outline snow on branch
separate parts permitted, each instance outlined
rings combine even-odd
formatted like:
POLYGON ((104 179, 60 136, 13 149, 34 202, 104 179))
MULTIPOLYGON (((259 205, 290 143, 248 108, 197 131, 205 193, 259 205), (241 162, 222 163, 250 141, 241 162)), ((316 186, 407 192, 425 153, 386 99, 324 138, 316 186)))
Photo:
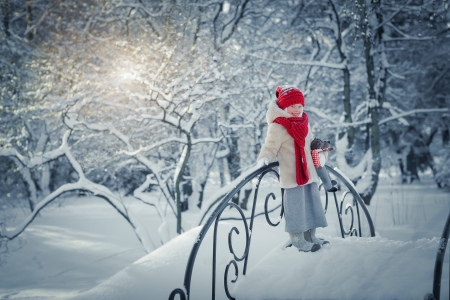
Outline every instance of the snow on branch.
POLYGON ((360 121, 348 123, 344 122, 341 122, 337 124, 331 125, 333 124, 329 124, 325 127, 331 128, 335 128, 352 127, 356 127, 362 125, 371 123, 371 119, 370 118, 366 118, 366 119, 360 121))
POLYGON ((351 181, 357 181, 368 171, 372 169, 368 170, 372 159, 372 153, 371 149, 368 149, 361 160, 356 166, 352 166, 348 165, 345 157, 345 153, 348 145, 347 132, 340 140, 336 134, 336 161, 339 167, 342 171, 344 173, 351 177, 351 181))
POLYGON ((10 148, 0 149, 0 156, 9 156, 16 157, 22 164, 28 168, 32 168, 38 165, 40 165, 50 161, 54 160, 60 156, 64 155, 64 150, 67 139, 71 132, 67 130, 63 137, 63 141, 62 145, 58 148, 45 153, 34 157, 30 159, 22 155, 14 148, 10 148))
POLYGON ((249 124, 243 124, 235 125, 227 124, 220 122, 218 122, 218 126, 220 126, 232 129, 232 130, 236 130, 244 128, 255 128, 255 124, 251 123, 249 124))
POLYGON ((400 29, 390 22, 386 24, 395 30, 395 31, 401 35, 403 36, 401 37, 394 37, 384 36, 383 39, 384 42, 406 41, 410 40, 421 41, 423 40, 426 41, 437 38, 434 36, 428 36, 424 37, 420 36, 412 36, 407 34, 400 30, 400 29))
POLYGON ((157 148, 165 144, 171 143, 172 142, 176 142, 180 143, 187 144, 187 140, 185 138, 181 138, 173 137, 171 138, 165 139, 153 144, 149 146, 144 147, 140 147, 139 149, 132 151, 128 151, 124 150, 120 152, 123 153, 129 156, 134 156, 142 152, 150 151, 151 150, 155 148, 157 148))
POLYGON ((422 113, 444 112, 449 112, 449 109, 447 108, 434 108, 430 109, 416 109, 406 112, 402 113, 380 120, 378 124, 380 125, 389 121, 404 117, 405 116, 413 114, 422 113))
POLYGON ((254 54, 248 53, 245 54, 259 59, 264 60, 271 62, 280 64, 295 65, 300 65, 315 66, 341 70, 345 69, 346 65, 345 61, 338 64, 334 63, 329 63, 321 61, 311 61, 289 60, 276 60, 263 57, 254 54))
POLYGON ((45 163, 51 160, 53 160, 60 156, 64 155, 68 148, 68 139, 71 133, 71 130, 67 130, 64 134, 62 139, 62 143, 60 147, 54 150, 45 153, 39 156, 35 157, 30 160, 30 164, 29 167, 31 168, 38 165, 45 163))
POLYGON ((220 137, 216 138, 205 138, 197 139, 193 139, 191 143, 194 145, 194 144, 207 143, 216 143, 220 142, 223 138, 224 137, 220 137))
POLYGON ((165 2, 162 2, 162 8, 156 13, 149 11, 143 4, 139 3, 127 3, 122 1, 121 3, 115 5, 116 8, 121 7, 129 7, 137 9, 141 9, 143 11, 148 15, 154 18, 157 17, 164 16, 168 9, 167 6, 169 5, 165 2))
POLYGON ((68 139, 72 130, 67 130, 64 134, 62 144, 59 148, 67 158, 74 169, 78 173, 79 179, 76 183, 68 183, 61 186, 43 199, 35 206, 31 214, 21 223, 14 227, 6 227, 5 224, 1 224, 0 231, 0 238, 13 239, 23 232, 43 208, 64 193, 79 190, 83 190, 91 192, 95 195, 103 198, 119 212, 128 222, 133 228, 136 235, 143 245, 146 251, 150 252, 156 248, 150 239, 142 230, 143 226, 138 226, 139 221, 130 215, 127 210, 115 194, 106 187, 95 183, 87 179, 85 176, 81 166, 71 153, 68 143, 68 139))
POLYGON ((320 110, 314 107, 310 107, 309 106, 308 111, 315 114, 321 118, 326 120, 330 123, 325 124, 324 126, 328 128, 335 128, 354 127, 372 122, 369 117, 361 121, 360 121, 349 123, 343 122, 341 121, 337 122, 336 119, 320 110))
POLYGON ((398 117, 398 121, 402 124, 406 126, 409 126, 409 122, 405 119, 404 118, 399 116, 399 114, 403 112, 403 111, 399 109, 399 108, 392 105, 388 102, 384 102, 382 107, 388 109, 392 116, 393 117, 398 117))
MULTIPOLYGON (((392 116, 386 118, 379 121, 378 125, 397 119, 401 119, 405 116, 420 113, 426 113, 443 112, 441 113, 449 112, 449 108, 442 108, 420 109, 416 109, 409 111, 401 113, 396 113, 392 107, 385 107, 391 112, 392 116)), ((350 127, 350 126, 354 127, 362 125, 371 123, 370 117, 360 121, 349 123, 341 122, 337 122, 329 117, 327 115, 316 109, 309 108, 309 112, 310 111, 316 114, 320 117, 324 118, 328 120, 334 124, 328 124, 324 126, 331 128, 337 128, 350 127)), ((406 125, 407 121, 403 119, 402 123, 406 125)), ((383 105, 386 106, 386 103, 383 105)))
POLYGON ((163 90, 152 84, 146 79, 144 79, 139 77, 135 79, 138 81, 139 81, 144 84, 151 90, 156 92, 162 96, 166 101, 171 102, 173 97, 172 98, 172 94, 168 93, 166 95, 163 90))
POLYGON ((159 203, 159 199, 144 192, 151 184, 159 184, 154 179, 154 174, 148 174, 144 183, 135 190, 133 194, 136 198, 147 204, 154 206, 161 220, 162 224, 158 227, 158 231, 161 241, 163 244, 167 243, 170 239, 169 229, 169 225, 165 216, 164 211, 159 203))
POLYGON ((376 30, 383 26, 388 22, 396 15, 404 8, 412 2, 412 0, 407 1, 405 4, 400 7, 393 13, 381 23, 379 24, 374 28, 372 30, 372 35, 374 35, 373 33, 377 31, 376 30))
MULTIPOLYGON (((152 162, 148 158, 144 156, 139 153, 135 153, 133 156, 141 163, 149 169, 155 176, 159 186, 171 209, 175 216, 177 216, 176 208, 174 206, 173 200, 170 194, 165 185, 166 180, 161 177, 161 162, 157 163, 152 162)), ((83 121, 77 121, 77 123, 73 122, 72 126, 73 125, 82 125, 89 129, 99 131, 109 131, 123 142, 127 147, 127 151, 131 153, 135 152, 134 148, 131 144, 128 137, 115 128, 112 124, 89 124, 83 121)))
POLYGON ((25 166, 16 156, 11 156, 12 159, 16 165, 18 169, 18 170, 26 184, 26 187, 29 193, 29 201, 30 209, 32 210, 34 209, 34 205, 37 201, 37 189, 36 184, 32 177, 30 169, 25 166))
POLYGON ((416 37, 407 35, 404 37, 400 37, 396 38, 386 37, 383 39, 383 41, 388 42, 405 41, 428 41, 432 39, 434 39, 436 38, 432 36, 424 37, 416 37))
MULTIPOLYGON (((122 109, 130 110, 131 111, 135 111, 136 109, 129 106, 130 105, 125 105, 121 103, 119 103, 103 100, 99 100, 93 99, 89 101, 93 103, 98 103, 98 104, 110 106, 115 107, 122 109)), ((132 95, 136 97, 138 96, 134 95, 132 95)), ((147 99, 147 98, 142 97, 142 98, 147 99)))
POLYGON ((29 163, 29 159, 23 156, 14 148, 2 148, 4 149, 0 149, 0 156, 7 157, 15 157, 24 165, 28 165, 29 163))
POLYGON ((149 119, 153 120, 162 121, 169 124, 174 126, 177 127, 179 126, 180 119, 171 116, 163 109, 160 113, 156 115, 147 114, 143 114, 140 116, 144 119, 149 119))
POLYGON ((236 106, 234 103, 230 103, 228 104, 235 112, 236 113, 245 119, 247 118, 248 114, 247 114, 237 107, 236 106))
MULTIPOLYGON (((173 137, 171 138, 165 139, 158 142, 149 146, 139 148, 139 149, 132 151, 120 151, 123 153, 129 156, 134 156, 142 152, 149 151, 153 149, 161 146, 168 143, 175 142, 186 144, 188 143, 187 138, 181 138, 173 137)), ((221 141, 223 137, 218 137, 220 138, 209 138, 193 139, 191 143, 192 145, 196 144, 205 143, 216 143, 221 141)))
POLYGON ((316 107, 311 106, 304 110, 308 113, 310 112, 313 113, 322 119, 324 119, 334 124, 338 124, 338 122, 336 122, 336 118, 331 117, 330 115, 323 112, 323 110, 321 110, 316 107))
POLYGON ((103 198, 119 212, 128 222, 133 228, 137 237, 141 242, 146 252, 149 253, 155 249, 156 247, 148 236, 141 231, 142 226, 138 226, 139 222, 136 218, 132 217, 114 193, 104 186, 95 183, 85 178, 80 177, 79 182, 64 184, 38 203, 31 214, 17 226, 13 227, 6 227, 3 223, 0 232, 0 238, 5 238, 11 240, 15 238, 23 232, 32 222, 41 210, 47 205, 58 198, 61 195, 67 192, 83 190, 91 192, 95 195, 103 198))
POLYGON ((392 76, 398 79, 404 80, 405 78, 406 80, 406 77, 402 75, 394 73, 390 68, 386 68, 387 72, 392 76))
MULTIPOLYGON (((108 131, 112 134, 114 135, 126 145, 128 149, 128 152, 133 153, 135 150, 133 146, 131 144, 129 140, 129 137, 125 135, 114 127, 112 124, 90 124, 83 121, 77 121, 77 123, 72 125, 82 125, 91 130, 98 131, 108 131)), ((132 155, 137 157, 136 158, 149 168, 152 172, 152 173, 157 174, 154 169, 155 165, 150 162, 149 160, 142 156, 139 156, 137 152, 136 154, 132 155)))

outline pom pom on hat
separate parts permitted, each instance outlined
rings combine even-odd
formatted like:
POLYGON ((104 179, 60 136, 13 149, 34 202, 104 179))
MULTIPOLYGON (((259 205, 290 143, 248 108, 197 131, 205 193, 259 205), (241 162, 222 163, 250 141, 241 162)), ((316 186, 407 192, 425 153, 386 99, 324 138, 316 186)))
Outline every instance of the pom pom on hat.
POLYGON ((300 104, 305 107, 305 102, 303 93, 297 88, 293 86, 278 86, 276 89, 276 96, 278 100, 278 106, 282 109, 284 109, 288 107, 296 104, 300 104))

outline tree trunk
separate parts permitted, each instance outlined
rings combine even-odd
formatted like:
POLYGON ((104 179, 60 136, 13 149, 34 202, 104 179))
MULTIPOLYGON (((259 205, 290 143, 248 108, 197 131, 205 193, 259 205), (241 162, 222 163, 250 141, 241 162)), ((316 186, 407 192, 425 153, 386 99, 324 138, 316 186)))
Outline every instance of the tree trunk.
MULTIPOLYGON (((343 102, 344 106, 345 120, 346 123, 352 123, 351 109, 350 96, 350 72, 346 66, 343 71, 344 83, 344 98, 343 102)), ((347 126, 347 137, 348 143, 347 147, 348 149, 352 148, 354 141, 355 135, 354 128, 353 126, 349 126, 348 128, 347 126)))
POLYGON ((33 212, 36 204, 38 201, 37 193, 37 189, 31 173, 29 168, 24 165, 20 162, 20 160, 15 157, 11 157, 11 158, 15 163, 22 177, 23 182, 27 189, 29 207, 31 212, 33 212))
MULTIPOLYGON (((337 33, 336 31, 337 37, 336 42, 338 51, 340 55, 341 61, 345 62, 345 68, 343 69, 344 89, 344 95, 343 102, 345 118, 345 123, 352 123, 352 115, 350 97, 351 97, 350 82, 350 72, 347 65, 346 60, 347 62, 347 57, 343 49, 343 41, 341 33, 342 31, 340 22, 339 15, 332 0, 329 0, 330 4, 332 8, 337 26, 337 33)), ((348 149, 352 148, 354 141, 355 135, 353 126, 349 126, 347 129, 347 138, 348 142, 347 147, 348 149)))
POLYGON ((217 162, 218 162, 219 175, 220 179, 220 186, 222 187, 226 185, 225 172, 225 167, 224 160, 223 158, 219 158, 217 162))
POLYGON ((52 162, 48 162, 44 164, 43 164, 40 171, 40 175, 37 181, 38 186, 41 191, 42 195, 42 197, 46 197, 47 196, 51 193, 50 189, 51 171, 51 166, 52 162))
POLYGON ((418 174, 418 163, 417 158, 414 152, 414 148, 410 147, 408 155, 406 157, 406 169, 408 178, 407 183, 411 183, 415 180, 420 181, 418 174))
POLYGON ((245 210, 249 209, 248 208, 248 201, 252 191, 251 185, 250 184, 250 189, 244 189, 244 196, 240 205, 241 208, 245 210))
MULTIPOLYGON (((358 0, 361 8, 360 21, 361 31, 363 35, 367 77, 369 98, 368 101, 368 116, 370 117, 371 123, 367 125, 366 148, 367 151, 372 151, 372 160, 371 169, 366 171, 370 172, 371 179, 370 183, 363 192, 361 196, 366 205, 370 205, 370 202, 377 188, 381 166, 380 144, 379 129, 379 109, 384 98, 385 84, 382 90, 378 91, 378 97, 375 89, 376 75, 374 56, 376 45, 381 41, 382 27, 379 28, 375 34, 372 42, 370 34, 370 28, 368 28, 367 13, 370 8, 366 6, 364 0, 358 0)), ((382 22, 381 15, 377 14, 376 16, 379 24, 382 22)), ((384 73, 380 73, 382 78, 379 79, 385 82, 385 77, 384 73)), ((386 70, 381 66, 382 72, 386 70)))
POLYGON ((444 146, 446 146, 450 144, 450 130, 448 129, 444 129, 442 132, 442 142, 444 146))
POLYGON ((181 195, 181 191, 180 187, 182 178, 188 161, 189 159, 192 145, 191 138, 190 134, 186 133, 185 133, 187 138, 186 151, 183 156, 182 159, 182 164, 178 173, 175 179, 175 188, 177 211, 177 233, 180 234, 182 233, 182 212, 181 195))
POLYGON ((188 166, 186 166, 185 171, 182 178, 182 184, 181 182, 182 188, 182 192, 181 211, 183 212, 188 210, 189 208, 189 198, 192 196, 193 192, 193 185, 190 172, 188 166))
POLYGON ((204 190, 206 185, 206 181, 201 183, 200 182, 199 198, 198 202, 197 207, 201 209, 203 201, 204 195, 204 190))
POLYGON ((9 26, 10 17, 9 0, 2 0, 0 3, 1 9, 3 12, 3 16, 2 20, 4 31, 7 37, 11 36, 10 35, 9 26))
MULTIPOLYGON (((233 133, 230 139, 229 145, 230 149, 230 153, 227 157, 228 168, 230 173, 230 181, 232 181, 238 177, 239 177, 241 173, 240 170, 240 158, 238 150, 238 137, 233 133)), ((232 201, 236 204, 239 204, 240 191, 233 197, 232 201)))
POLYGON ((366 205, 370 205, 370 202, 376 190, 378 183, 379 177, 379 173, 381 169, 381 162, 380 147, 379 138, 378 115, 378 108, 372 108, 368 110, 371 117, 372 123, 369 128, 369 134, 371 145, 371 149, 368 151, 372 151, 372 169, 367 171, 371 172, 371 183, 366 189, 361 196, 364 201, 366 205))
MULTIPOLYGON (((26 14, 27 28, 27 32, 31 26, 32 20, 33 22, 32 13, 32 7, 31 5, 33 1, 32 0, 28 0, 26 3, 26 14)), ((31 31, 26 35, 27 39, 32 40, 34 36, 32 32, 31 31)))
MULTIPOLYGON (((37 185, 42 193, 41 197, 45 197, 50 194, 51 169, 52 164, 54 162, 50 161, 43 164, 39 169, 40 170, 38 178, 36 180, 37 185)), ((47 133, 47 126, 44 122, 43 130, 38 133, 40 134, 35 148, 35 153, 45 153, 48 147, 49 136, 47 133)), ((31 128, 29 130, 30 134, 32 133, 31 128)))

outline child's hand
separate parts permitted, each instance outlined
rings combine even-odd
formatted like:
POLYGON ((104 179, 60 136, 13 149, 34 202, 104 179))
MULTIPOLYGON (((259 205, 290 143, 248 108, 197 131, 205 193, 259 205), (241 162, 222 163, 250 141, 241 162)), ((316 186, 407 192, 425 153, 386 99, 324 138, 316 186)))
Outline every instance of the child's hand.
POLYGON ((257 162, 257 167, 260 168, 264 166, 269 164, 269 161, 267 157, 264 157, 260 158, 257 162))

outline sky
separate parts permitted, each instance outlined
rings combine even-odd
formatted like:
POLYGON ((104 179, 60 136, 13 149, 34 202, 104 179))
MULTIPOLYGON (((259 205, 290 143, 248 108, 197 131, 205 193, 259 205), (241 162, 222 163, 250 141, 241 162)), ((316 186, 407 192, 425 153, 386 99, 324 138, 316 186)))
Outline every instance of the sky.
MULTIPOLYGON (((398 184, 391 178, 382 178, 380 186, 369 210, 375 225, 376 237, 353 237, 342 239, 338 229, 335 206, 330 206, 327 212, 328 227, 317 229, 317 235, 331 242, 316 253, 303 253, 285 246, 289 241, 284 229, 284 219, 277 228, 269 226, 264 217, 256 218, 252 233, 247 275, 242 275, 243 263, 238 263, 238 277, 235 284, 230 282, 235 278, 233 266, 229 271, 228 277, 230 294, 239 299, 421 299, 432 290, 434 264, 441 234, 450 209, 450 195, 436 188, 430 179, 406 185, 398 184)), ((192 223, 189 230, 176 237, 147 255, 128 225, 103 200, 89 197, 65 199, 46 208, 22 236, 20 245, 11 245, 12 251, 0 269, 0 299, 166 299, 174 288, 183 288, 183 278, 189 253, 201 227, 196 225, 199 213, 194 211, 184 214, 185 224, 192 223)), ((211 299, 212 232, 208 232, 197 255, 192 280, 191 299, 211 299)), ((223 287, 224 269, 232 258, 227 245, 228 233, 233 226, 242 228, 242 221, 227 220, 220 223, 218 237, 216 299, 227 299, 223 287)), ((146 226, 145 230, 157 229, 159 219, 151 208, 134 205, 128 208, 134 211, 146 226)), ((441 299, 449 299, 449 253, 447 249, 444 264, 441 299)), ((240 235, 233 234, 233 247, 239 257, 243 252, 243 230, 240 235)), ((232 216, 233 211, 224 212, 225 217, 232 216)), ((270 216, 275 220, 279 218, 275 212, 270 216)), ((157 233, 151 233, 153 239, 157 241, 157 233)), ((175 220, 169 226, 175 230, 175 220)), ((257 211, 263 208, 258 203, 257 211)))

